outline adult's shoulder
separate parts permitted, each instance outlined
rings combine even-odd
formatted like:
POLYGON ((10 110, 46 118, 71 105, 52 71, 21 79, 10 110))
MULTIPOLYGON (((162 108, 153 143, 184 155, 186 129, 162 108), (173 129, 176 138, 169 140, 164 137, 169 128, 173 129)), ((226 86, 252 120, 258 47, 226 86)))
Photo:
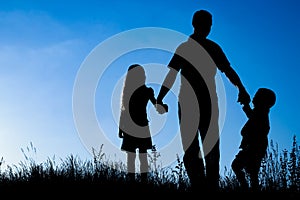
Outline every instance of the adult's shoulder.
POLYGON ((221 46, 216 42, 207 38, 202 40, 196 40, 191 37, 189 37, 187 41, 182 42, 177 48, 177 51, 184 50, 184 49, 194 47, 199 45, 197 44, 200 44, 206 48, 206 47, 209 48, 222 50, 221 46))
POLYGON ((212 40, 208 39, 206 39, 206 43, 210 44, 208 45, 215 47, 213 48, 217 48, 221 49, 221 46, 216 42, 212 40))
POLYGON ((188 41, 185 41, 181 43, 176 47, 176 51, 177 51, 186 47, 187 45, 188 47, 188 41))
POLYGON ((193 48, 193 45, 191 45, 191 42, 189 38, 188 40, 184 41, 177 46, 175 53, 175 55, 185 55, 190 48, 193 48))

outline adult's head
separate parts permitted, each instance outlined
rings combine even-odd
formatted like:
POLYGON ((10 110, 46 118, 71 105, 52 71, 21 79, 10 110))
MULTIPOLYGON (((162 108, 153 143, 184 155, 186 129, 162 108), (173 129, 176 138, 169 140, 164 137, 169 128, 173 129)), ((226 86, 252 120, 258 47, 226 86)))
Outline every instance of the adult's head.
POLYGON ((210 32, 212 24, 212 14, 209 12, 205 10, 199 10, 195 12, 192 19, 192 24, 194 28, 194 32, 199 36, 205 38, 207 37, 210 32))

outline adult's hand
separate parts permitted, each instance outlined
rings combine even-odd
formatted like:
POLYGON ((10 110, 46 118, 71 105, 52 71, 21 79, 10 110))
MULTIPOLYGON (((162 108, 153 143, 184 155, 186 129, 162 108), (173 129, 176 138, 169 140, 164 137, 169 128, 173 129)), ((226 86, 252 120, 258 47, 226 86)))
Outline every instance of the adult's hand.
POLYGON ((241 105, 245 105, 250 103, 251 101, 251 100, 250 96, 245 89, 241 89, 239 92, 238 97, 237 103, 238 101, 241 105))
POLYGON ((156 109, 159 114, 163 114, 167 112, 168 112, 168 105, 166 104, 161 103, 163 102, 158 102, 156 105, 156 109))
POLYGON ((119 138, 124 138, 124 135, 122 130, 120 129, 119 128, 119 133, 118 134, 119 138))

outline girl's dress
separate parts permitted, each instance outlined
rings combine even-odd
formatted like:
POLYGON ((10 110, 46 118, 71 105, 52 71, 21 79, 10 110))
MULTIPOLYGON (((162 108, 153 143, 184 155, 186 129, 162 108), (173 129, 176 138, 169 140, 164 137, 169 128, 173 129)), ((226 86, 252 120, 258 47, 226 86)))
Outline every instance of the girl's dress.
POLYGON ((154 99, 154 90, 148 86, 144 85, 134 91, 129 101, 128 105, 125 109, 121 111, 120 124, 119 128, 124 132, 123 140, 121 146, 121 150, 125 151, 134 152, 137 148, 141 150, 152 149, 152 141, 149 126, 149 121, 147 118, 147 105, 150 99, 154 99))

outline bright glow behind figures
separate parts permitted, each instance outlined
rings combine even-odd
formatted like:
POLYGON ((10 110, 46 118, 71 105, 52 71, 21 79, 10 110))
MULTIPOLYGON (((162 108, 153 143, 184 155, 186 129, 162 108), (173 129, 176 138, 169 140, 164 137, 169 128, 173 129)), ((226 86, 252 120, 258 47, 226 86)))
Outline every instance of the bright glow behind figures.
MULTIPOLYGON (((110 139, 112 134, 115 134, 117 140, 117 128, 120 105, 120 94, 124 76, 120 77, 112 91, 105 91, 105 95, 110 96, 111 101, 111 105, 99 105, 106 107, 111 106, 111 118, 116 126, 114 133, 105 131, 103 127, 107 121, 98 120, 96 113, 95 98, 97 86, 105 72, 115 60, 127 53, 137 50, 150 49, 156 49, 174 53, 177 46, 188 38, 188 36, 176 31, 168 29, 156 27, 146 27, 125 31, 113 36, 104 41, 94 48, 92 52, 86 57, 79 70, 74 84, 73 93, 73 114, 76 127, 81 140, 88 151, 92 154, 93 148, 98 149, 102 144, 104 149, 105 154, 112 158, 119 160, 124 159, 124 155, 116 141, 110 139)), ((163 167, 170 165, 176 160, 176 154, 181 155, 183 151, 181 143, 179 129, 169 140, 164 142, 162 146, 157 147, 161 155, 163 167)), ((147 75, 147 84, 156 84, 160 85, 168 67, 158 63, 142 63, 145 67, 147 75), (159 74, 157 70, 162 71, 159 74)), ((226 105, 226 95, 221 77, 218 73, 215 79, 217 79, 220 114, 219 125, 220 123, 220 134, 222 129, 225 119, 226 105)), ((151 124, 152 136, 158 135, 168 123, 176 123, 174 126, 178 124, 177 115, 171 116, 167 112, 161 119, 158 124, 154 119, 151 124), (169 121, 170 116, 175 119, 169 121)), ((172 93, 177 94, 176 87, 171 88, 172 93)), ((206 61, 212 60, 207 53, 206 61)), ((98 112, 101 114, 101 110, 98 112)))

